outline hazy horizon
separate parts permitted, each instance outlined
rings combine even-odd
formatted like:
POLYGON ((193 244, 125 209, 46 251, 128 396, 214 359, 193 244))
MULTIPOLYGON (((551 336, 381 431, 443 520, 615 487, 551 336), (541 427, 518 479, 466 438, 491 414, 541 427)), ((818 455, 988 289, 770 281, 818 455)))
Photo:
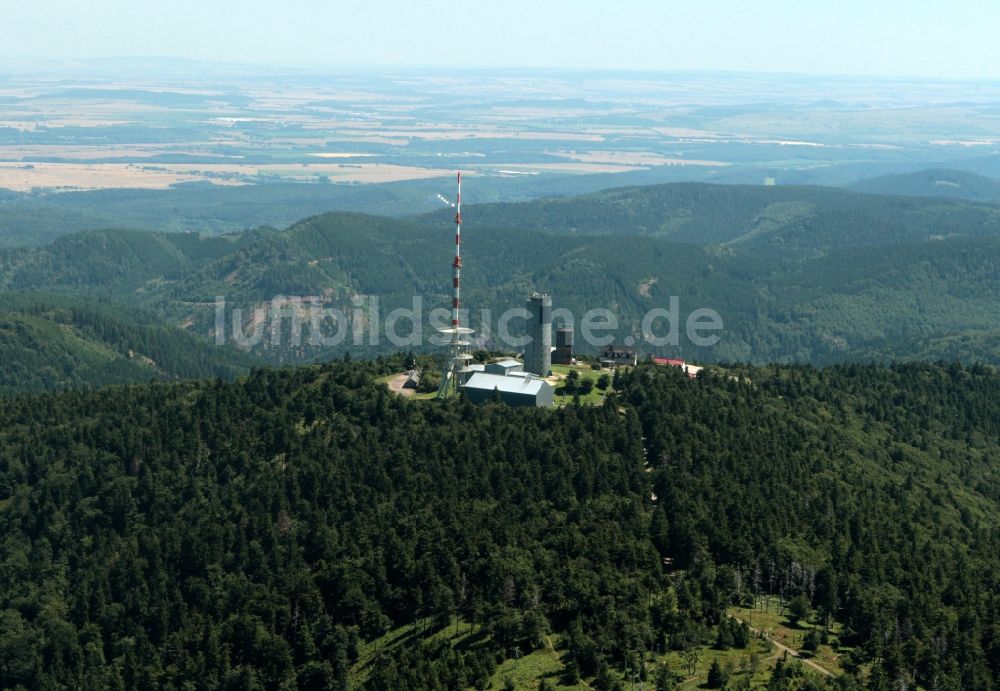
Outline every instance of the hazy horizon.
POLYGON ((120 65, 126 67, 142 63, 180 63, 246 70, 272 70, 277 73, 327 73, 334 74, 344 71, 359 71, 372 73, 415 72, 430 71, 444 74, 465 72, 472 73, 489 71, 510 73, 531 72, 556 75, 597 75, 601 74, 711 76, 795 78, 821 78, 846 81, 925 81, 930 83, 1000 84, 1000 76, 957 76, 896 73, 874 74, 835 72, 811 72, 788 70, 701 68, 616 67, 612 66, 582 67, 551 65, 484 64, 470 65, 466 64, 372 63, 303 64, 232 59, 218 59, 156 54, 73 56, 61 56, 0 53, 0 70, 16 71, 20 69, 57 66, 64 67, 78 66, 82 69, 92 66, 120 65))
POLYGON ((937 5, 892 1, 875 4, 849 0, 832 7, 804 7, 792 0, 774 0, 751 6, 726 0, 705 7, 643 1, 613 6, 593 1, 537 3, 515 0, 500 7, 430 1, 417 6, 393 0, 373 5, 350 2, 330 4, 301 0, 275 5, 260 0, 205 2, 178 0, 150 7, 114 0, 78 4, 63 0, 45 0, 10 10, 5 25, 0 61, 166 58, 282 68, 328 69, 343 68, 462 68, 619 70, 661 72, 725 72, 830 76, 992 80, 1000 78, 1000 50, 993 39, 1000 31, 1000 7, 978 0, 958 0, 943 14, 937 5))

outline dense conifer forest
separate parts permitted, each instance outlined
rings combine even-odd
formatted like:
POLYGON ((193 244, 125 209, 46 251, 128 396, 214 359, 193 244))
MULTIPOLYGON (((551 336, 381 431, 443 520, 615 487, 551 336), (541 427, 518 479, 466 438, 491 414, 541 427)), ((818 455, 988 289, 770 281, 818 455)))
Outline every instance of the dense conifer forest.
POLYGON ((988 3, 909 3, 904 13, 872 3, 572 3, 573 13, 538 2, 451 3, 129 3, 6 3, 0 61, 0 691, 1000 691, 1000 68, 996 64, 1000 12, 988 3))
POLYGON ((378 379, 401 365, 392 359, 253 372, 241 380, 137 385, 0 399, 0 688, 485 689, 502 661, 530 653, 555 635, 564 667, 547 688, 586 680, 594 688, 620 688, 626 668, 665 689, 686 672, 660 663, 662 653, 744 645, 749 631, 726 618, 727 609, 770 595, 806 617, 837 623, 843 675, 833 680, 801 673, 779 659, 767 688, 994 689, 1000 684, 1000 379, 993 368, 934 365, 732 368, 705 373, 695 380, 647 366, 617 376, 604 406, 540 410, 407 400, 391 394, 378 379), (458 646, 433 635, 449 629, 468 633, 458 646), (405 630, 396 645, 372 645, 405 630))
POLYGON ((141 381, 218 376, 229 379, 248 372, 255 360, 234 348, 216 346, 185 331, 161 325, 157 319, 139 310, 124 313, 121 308, 105 302, 88 301, 63 295, 46 295, 27 293, 0 293, 0 392, 38 391, 141 381))

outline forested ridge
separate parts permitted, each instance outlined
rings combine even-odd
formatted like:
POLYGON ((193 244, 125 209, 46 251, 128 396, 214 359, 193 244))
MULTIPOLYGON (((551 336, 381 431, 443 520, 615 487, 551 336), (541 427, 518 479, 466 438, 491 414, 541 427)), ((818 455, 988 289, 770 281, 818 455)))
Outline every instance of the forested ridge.
MULTIPOLYGON (((450 181, 433 178, 357 185, 259 180, 254 184, 229 186, 198 182, 176 184, 167 189, 98 189, 82 191, 36 191, 20 193, 0 188, 0 248, 40 246, 68 233, 109 228, 129 228, 144 231, 179 233, 196 232, 205 235, 236 233, 263 226, 285 227, 304 217, 336 210, 402 217, 439 208, 440 202, 436 195, 450 188, 450 181)), ((554 174, 529 178, 480 176, 474 188, 466 188, 466 201, 488 202, 556 195, 574 195, 624 184, 650 184, 684 177, 685 173, 672 166, 623 173, 589 174, 554 174)))
MULTIPOLYGON (((703 183, 677 183, 608 189, 576 197, 538 199, 529 201, 471 205, 462 212, 468 223, 486 226, 509 226, 575 235, 646 235, 666 238, 672 241, 702 245, 734 244, 745 250, 766 253, 814 253, 818 249, 901 244, 952 235, 968 237, 995 236, 1000 230, 1000 209, 996 205, 952 199, 866 194, 825 187, 799 186, 719 185, 703 183)), ((446 215, 444 210, 420 217, 423 222, 442 223, 446 215)))
MULTIPOLYGON (((1000 326, 997 238, 954 238, 889 246, 832 248, 812 258, 742 252, 737 246, 703 247, 646 236, 553 236, 540 231, 482 227, 471 230, 465 243, 463 285, 473 327, 483 333, 480 310, 488 310, 494 321, 508 308, 520 306, 533 289, 552 293, 556 306, 570 309, 578 318, 594 307, 610 307, 621 322, 616 338, 641 337, 640 322, 649 309, 666 307, 672 295, 679 299, 681 321, 695 308, 710 307, 722 315, 725 327, 715 348, 699 348, 682 337, 676 347, 649 349, 698 361, 787 361, 820 364, 892 357, 1000 362, 996 336, 1000 326)), ((65 237, 46 248, 0 252, 0 286, 12 291, 43 290, 116 303, 124 314, 148 311, 165 326, 184 325, 201 339, 214 339, 217 295, 227 298, 226 325, 235 307, 247 314, 277 295, 323 296, 324 303, 350 313, 357 295, 377 295, 383 312, 412 305, 413 296, 423 296, 424 313, 448 303, 440 267, 448 265, 450 249, 439 228, 356 214, 332 214, 303 221, 286 231, 262 229, 241 235, 211 238, 107 230, 65 237)), ((342 349, 258 348, 252 353, 264 362, 300 361, 341 355, 342 349)), ((377 346, 365 346, 367 353, 388 352, 393 344, 384 341, 377 346)))
MULTIPOLYGON (((681 322, 693 309, 711 308, 721 316, 725 327, 715 348, 698 347, 685 338, 666 347, 648 345, 645 350, 702 362, 726 361, 827 363, 895 359, 956 359, 1000 364, 1000 278, 1000 206, 955 200, 867 195, 822 188, 678 184, 608 190, 580 197, 468 206, 463 257, 463 304, 470 308, 469 322, 480 334, 496 334, 497 318, 536 290, 552 293, 555 306, 568 309, 578 318, 597 306, 611 309, 620 322, 615 338, 642 341, 641 319, 653 308, 664 308, 677 297, 681 322), (488 310, 493 323, 483 323, 481 310, 488 310)), ((44 247, 0 250, 0 288, 10 291, 44 291, 115 303, 127 314, 139 310, 155 315, 165 327, 181 326, 202 339, 215 340, 217 296, 225 297, 227 332, 234 308, 247 316, 277 296, 318 296, 324 305, 348 314, 369 296, 377 296, 382 312, 412 307, 414 296, 422 296, 426 337, 429 311, 450 304, 445 271, 451 260, 450 221, 443 213, 408 220, 340 211, 306 219, 286 229, 261 228, 226 236, 102 229, 65 236, 44 247)), ((259 344, 251 350, 258 363, 278 364, 339 357, 348 347, 365 356, 388 354, 399 346, 382 339, 376 344, 310 347, 307 332, 305 346, 259 344)), ((503 343, 487 342, 484 347, 504 349, 503 343)))
POLYGON ((860 180, 849 185, 849 189, 862 192, 880 194, 901 194, 915 196, 929 196, 955 198, 976 201, 997 202, 1000 198, 1000 183, 997 179, 965 171, 944 169, 931 169, 909 173, 886 175, 860 180))
POLYGON ((229 347, 218 347, 181 330, 160 325, 154 317, 135 310, 123 315, 121 308, 105 303, 83 300, 67 296, 26 293, 0 293, 0 392, 37 391, 164 379, 218 376, 228 379, 247 373, 254 361, 250 356, 229 347))
POLYGON ((656 662, 663 651, 740 643, 724 611, 764 593, 804 602, 811 616, 839 621, 843 676, 834 682, 775 670, 768 688, 993 689, 1000 683, 1000 376, 993 368, 936 365, 728 368, 689 380, 676 371, 644 367, 618 375, 605 405, 544 411, 411 401, 391 395, 378 378, 400 366, 394 359, 254 372, 233 384, 215 380, 0 398, 0 686, 32 688, 484 688, 500 660, 541 647, 547 634, 557 634, 565 668, 553 685, 583 677, 595 688, 615 688, 626 666, 666 689, 684 672, 656 662), (415 622, 424 635, 457 626, 470 635, 455 646, 418 635, 362 656, 371 640, 415 622))

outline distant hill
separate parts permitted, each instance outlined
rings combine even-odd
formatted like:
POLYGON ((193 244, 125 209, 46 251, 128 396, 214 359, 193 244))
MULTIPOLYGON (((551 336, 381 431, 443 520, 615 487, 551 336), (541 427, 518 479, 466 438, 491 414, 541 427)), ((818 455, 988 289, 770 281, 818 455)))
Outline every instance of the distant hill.
MULTIPOLYGON (((812 255, 838 249, 868 245, 889 245, 952 237, 1000 236, 1000 207, 962 201, 865 194, 823 187, 721 185, 683 183, 640 187, 618 188, 572 198, 549 198, 526 202, 472 205, 462 211, 468 225, 505 226, 548 231, 563 235, 645 235, 677 242, 704 245, 729 245, 742 250, 781 254, 812 255)), ((421 222, 444 223, 446 211, 421 217, 421 222)))
MULTIPOLYGON (((578 318, 594 307, 610 308, 620 321, 615 337, 641 339, 641 321, 650 309, 679 301, 682 320, 697 307, 717 310, 726 325, 719 345, 701 349, 687 341, 656 347, 639 342, 644 351, 684 355, 692 360, 815 363, 921 357, 956 357, 1000 363, 1000 273, 1000 207, 963 201, 874 195, 820 188, 729 187, 687 184, 613 190, 577 198, 469 207, 463 242, 463 297, 473 325, 492 347, 497 319, 507 309, 521 306, 532 290, 545 290, 578 318), (675 219, 657 231, 649 231, 656 218, 675 219)), ((216 296, 226 298, 225 328, 231 336, 233 308, 241 309, 244 328, 256 309, 271 313, 275 296, 304 296, 349 315, 378 301, 382 315, 423 297, 423 350, 428 350, 429 312, 449 304, 450 219, 443 214, 406 220, 338 211, 309 218, 282 230, 266 228, 220 237, 119 230, 91 231, 62 237, 47 247, 0 251, 0 290, 57 292, 118 303, 155 315, 164 326, 184 328, 203 339, 216 337, 216 296)), ((295 344, 288 333, 277 344, 268 330, 251 350, 262 362, 300 362, 352 352, 369 354, 397 352, 398 344, 347 337, 334 347, 316 347, 304 336, 295 344)))
MULTIPOLYGON (((722 341, 713 349, 698 348, 687 342, 652 350, 681 354, 695 360, 827 362, 952 355, 1000 363, 994 337, 1000 326, 1000 238, 967 237, 872 246, 849 246, 811 253, 747 252, 740 244, 702 247, 647 235, 567 235, 535 230, 470 226, 464 241, 464 303, 471 308, 472 325, 484 334, 481 310, 487 310, 493 327, 504 310, 522 305, 531 290, 545 290, 579 318, 592 307, 611 308, 621 321, 616 337, 639 337, 642 317, 649 310, 679 300, 682 320, 694 308, 716 309, 726 323, 722 341)), ((376 295, 383 315, 398 307, 411 307, 414 295, 423 297, 425 330, 430 310, 448 305, 448 268, 451 252, 447 229, 358 214, 335 213, 308 219, 284 231, 268 230, 216 238, 123 231, 89 232, 62 238, 50 247, 0 252, 0 288, 26 290, 46 290, 110 300, 156 314, 165 326, 184 326, 202 338, 214 337, 217 295, 227 300, 226 329, 231 333, 231 308, 243 309, 244 323, 254 308, 267 308, 274 296, 317 296, 323 304, 349 313, 376 295)), ((394 344, 345 341, 333 349, 283 342, 274 348, 265 337, 252 352, 269 363, 332 357, 347 350, 371 354, 398 351, 394 344)))
POLYGON ((121 309, 107 304, 90 303, 64 296, 18 293, 0 295, 0 393, 87 387, 109 384, 200 377, 222 377, 228 379, 247 372, 253 361, 248 356, 233 349, 213 345, 181 330, 158 325, 134 312, 125 316, 121 309))
POLYGON ((934 169, 904 174, 881 176, 863 180, 848 186, 851 190, 859 192, 888 195, 902 195, 924 197, 936 197, 981 202, 1000 202, 1000 180, 969 172, 953 170, 934 169))
POLYGON ((16 247, 44 245, 63 235, 95 228, 116 226, 113 217, 92 213, 57 208, 38 202, 26 203, 20 195, 0 192, 0 249, 16 247))
POLYGON ((159 291, 192 274, 206 262, 238 251, 252 240, 252 235, 209 237, 183 233, 152 233, 136 230, 110 229, 88 231, 62 236, 45 247, 9 249, 0 254, 0 289, 17 290, 39 288, 73 291, 84 294, 94 293, 118 297, 129 295, 139 298, 150 291, 159 291))
MULTIPOLYGON (((43 192, 21 193, 0 189, 0 248, 44 245, 59 236, 79 231, 118 227, 164 232, 195 232, 205 235, 232 233, 262 226, 285 227, 305 217, 338 210, 400 217, 432 211, 442 206, 437 194, 448 194, 452 186, 451 177, 358 185, 340 184, 272 182, 242 186, 221 186, 208 183, 183 183, 167 189, 116 189, 70 192, 43 192)), ((606 174, 556 174, 541 176, 481 176, 466 193, 467 201, 527 200, 543 196, 572 195, 604 189, 613 185, 661 183, 684 178, 692 173, 669 165, 650 169, 606 174)))
MULTIPOLYGON (((468 220, 482 225, 511 226, 587 234, 632 232, 661 235, 680 242, 708 243, 738 241, 743 236, 771 235, 787 224, 803 221, 823 235, 825 227, 836 222, 826 214, 845 209, 882 225, 904 210, 905 223, 921 228, 947 218, 951 209, 935 209, 925 200, 902 207, 898 201, 856 198, 856 192, 947 197, 972 201, 1000 201, 996 180, 949 170, 923 181, 923 173, 874 179, 872 188, 843 189, 789 185, 773 186, 669 182, 691 175, 667 166, 629 173, 505 178, 482 176, 465 192, 468 220)), ((453 182, 447 178, 366 185, 271 183, 238 187, 223 187, 202 183, 183 184, 167 190, 136 189, 24 194, 0 190, 0 248, 43 245, 66 233, 117 227, 159 232, 196 232, 205 236, 239 232, 263 226, 285 227, 303 218, 333 211, 347 211, 397 217, 426 213, 434 223, 450 214, 437 197, 438 193, 448 194, 453 182)), ((759 172, 739 169, 704 174, 717 182, 742 182, 761 179, 759 172)), ((785 180, 808 181, 818 176, 784 175, 785 180)), ((845 179, 857 179, 858 170, 852 170, 845 179)), ((830 180, 838 184, 844 177, 833 176, 830 180)))

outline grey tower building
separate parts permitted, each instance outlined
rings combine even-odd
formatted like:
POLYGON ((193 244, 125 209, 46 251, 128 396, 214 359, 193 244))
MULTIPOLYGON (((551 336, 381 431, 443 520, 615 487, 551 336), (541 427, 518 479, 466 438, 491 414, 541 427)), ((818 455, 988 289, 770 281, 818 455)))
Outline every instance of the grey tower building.
POLYGON ((525 346, 524 359, 524 367, 525 371, 541 376, 547 376, 551 374, 552 328, 552 301, 550 295, 534 293, 526 304, 530 315, 527 326, 527 335, 532 341, 525 346))

